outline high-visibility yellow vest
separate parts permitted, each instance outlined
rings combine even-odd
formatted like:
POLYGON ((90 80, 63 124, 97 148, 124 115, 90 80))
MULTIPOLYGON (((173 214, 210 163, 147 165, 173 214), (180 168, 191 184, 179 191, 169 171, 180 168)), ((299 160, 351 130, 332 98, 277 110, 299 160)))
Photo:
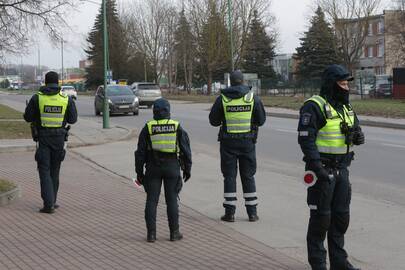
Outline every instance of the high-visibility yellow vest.
POLYGON ((68 97, 65 93, 60 93, 53 95, 46 95, 41 92, 38 92, 39 109, 40 113, 41 126, 44 127, 57 128, 63 126, 63 122, 68 104, 68 97))
MULTIPOLYGON (((326 125, 319 130, 317 134, 316 141, 316 145, 320 153, 331 154, 346 154, 348 149, 347 150, 347 145, 345 142, 345 134, 342 133, 341 128, 341 123, 345 121, 347 123, 348 127, 352 127, 354 123, 354 113, 351 106, 343 105, 343 114, 340 113, 333 108, 323 97, 315 95, 306 101, 312 101, 316 103, 319 107, 325 116, 326 120, 326 125)), ((352 146, 353 145, 349 145, 349 151, 352 146)))
POLYGON ((152 120, 147 122, 148 133, 149 133, 151 139, 152 149, 155 151, 167 153, 178 153, 177 138, 177 130, 180 122, 174 120, 168 119, 163 119, 161 120, 152 120))
POLYGON ((225 129, 227 133, 247 133, 251 132, 251 123, 254 103, 253 92, 250 92, 243 97, 236 99, 231 99, 222 94, 222 102, 224 110, 225 117, 225 121, 224 125, 226 129, 225 129))

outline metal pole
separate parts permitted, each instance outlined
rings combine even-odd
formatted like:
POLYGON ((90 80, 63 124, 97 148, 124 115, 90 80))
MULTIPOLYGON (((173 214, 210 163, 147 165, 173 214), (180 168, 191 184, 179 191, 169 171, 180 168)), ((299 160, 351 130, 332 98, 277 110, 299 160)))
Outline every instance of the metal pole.
POLYGON ((64 65, 63 50, 63 38, 61 41, 61 85, 65 84, 64 83, 64 65))
POLYGON ((233 39, 232 21, 231 8, 231 0, 228 0, 228 20, 230 36, 230 40, 231 54, 231 68, 233 72, 234 70, 234 56, 233 39))
POLYGON ((104 87, 103 118, 103 128, 105 129, 109 128, 109 105, 107 95, 107 48, 108 44, 107 27, 106 5, 106 0, 102 0, 103 20, 103 43, 104 63, 104 87))

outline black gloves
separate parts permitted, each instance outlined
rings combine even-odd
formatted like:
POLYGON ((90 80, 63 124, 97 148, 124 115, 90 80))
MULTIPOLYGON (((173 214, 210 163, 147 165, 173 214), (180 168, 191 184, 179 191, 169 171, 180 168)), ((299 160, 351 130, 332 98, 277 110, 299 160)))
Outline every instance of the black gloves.
POLYGON ((144 176, 142 175, 137 175, 137 178, 136 178, 138 182, 142 185, 143 185, 143 180, 144 176))
POLYGON ((184 170, 183 175, 184 182, 186 182, 190 179, 191 175, 190 171, 185 171, 184 170))
POLYGON ((362 133, 361 129, 359 129, 355 131, 353 135, 353 144, 356 145, 360 145, 365 143, 365 136, 363 132, 362 133))
POLYGON ((309 170, 313 171, 316 175, 319 180, 324 181, 329 181, 329 175, 327 171, 323 166, 320 160, 311 160, 313 161, 309 161, 307 168, 309 170))

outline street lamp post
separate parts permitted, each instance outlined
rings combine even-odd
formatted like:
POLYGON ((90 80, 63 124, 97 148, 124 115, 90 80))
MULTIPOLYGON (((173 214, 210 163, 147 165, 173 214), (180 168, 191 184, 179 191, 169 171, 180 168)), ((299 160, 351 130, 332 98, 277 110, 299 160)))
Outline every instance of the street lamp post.
POLYGON ((105 129, 109 128, 109 105, 107 95, 107 56, 108 58, 107 50, 108 42, 107 27, 106 4, 106 0, 102 0, 103 20, 103 43, 104 63, 104 92, 103 113, 103 128, 105 129))

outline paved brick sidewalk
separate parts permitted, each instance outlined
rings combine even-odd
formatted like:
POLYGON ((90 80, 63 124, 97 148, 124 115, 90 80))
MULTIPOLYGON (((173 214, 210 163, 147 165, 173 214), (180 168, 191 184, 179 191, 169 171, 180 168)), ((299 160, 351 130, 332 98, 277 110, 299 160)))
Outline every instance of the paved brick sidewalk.
POLYGON ((42 203, 40 196, 39 183, 32 152, 0 154, 0 178, 13 180, 20 184, 22 191, 22 197, 11 205, 0 208, 0 269, 163 269, 275 269, 306 269, 305 266, 271 248, 249 238, 216 221, 210 219, 182 205, 181 210, 180 226, 185 238, 178 242, 170 242, 164 201, 160 203, 158 211, 158 241, 154 243, 147 243, 145 238, 146 232, 143 215, 145 194, 133 187, 128 179, 120 178, 70 153, 62 165, 60 195, 58 201, 60 207, 54 215, 37 213, 42 203))

